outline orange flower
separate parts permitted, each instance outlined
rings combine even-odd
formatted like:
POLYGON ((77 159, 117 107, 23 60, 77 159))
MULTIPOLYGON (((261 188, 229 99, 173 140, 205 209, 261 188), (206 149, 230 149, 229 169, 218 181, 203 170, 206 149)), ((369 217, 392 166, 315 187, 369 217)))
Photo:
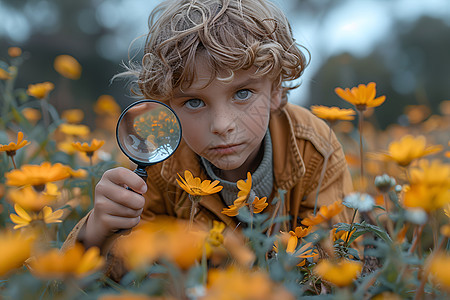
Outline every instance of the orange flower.
POLYGON ((101 95, 97 100, 96 105, 95 103, 94 109, 95 113, 99 115, 106 115, 115 117, 116 116, 120 114, 121 110, 119 105, 118 105, 113 97, 109 95, 101 95))
POLYGON ((87 143, 86 142, 82 144, 80 142, 72 143, 72 146, 77 150, 81 152, 85 152, 88 157, 91 157, 94 153, 96 151, 102 147, 106 141, 102 140, 93 139, 90 145, 87 143))
POLYGON ((231 217, 237 216, 239 214, 239 210, 246 205, 245 201, 246 201, 245 197, 240 197, 233 202, 235 203, 227 208, 224 208, 221 213, 231 217))
POLYGON ((54 69, 61 75, 67 78, 75 80, 80 78, 81 74, 82 68, 78 61, 73 57, 69 55, 60 55, 55 58, 54 63, 54 69))
POLYGON ((343 287, 351 284, 353 281, 360 273, 362 268, 362 264, 358 262, 343 259, 339 261, 335 262, 328 259, 322 259, 314 269, 314 272, 324 280, 336 285, 340 287, 343 287))
POLYGON ((260 271, 253 272, 245 270, 242 270, 232 267, 225 270, 212 269, 208 273, 208 283, 205 297, 200 298, 203 300, 215 300, 238 299, 248 299, 271 300, 280 299, 287 300, 291 300, 295 299, 293 295, 288 292, 284 287, 273 282, 267 274, 260 271))
POLYGON ((58 249, 53 249, 43 254, 38 255, 30 260, 29 265, 31 272, 38 277, 48 279, 62 279, 68 277, 80 278, 85 277, 94 272, 99 270, 104 264, 104 260, 98 248, 92 247, 87 250, 80 244, 76 244, 65 251, 61 251, 58 249))
POLYGON ((40 120, 42 116, 40 111, 36 109, 28 107, 27 107, 22 110, 23 117, 24 116, 30 123, 34 124, 39 120, 40 120))
POLYGON ((319 254, 317 249, 315 249, 311 242, 305 244, 292 254, 295 256, 302 259, 297 265, 298 266, 304 266, 306 263, 306 259, 309 258, 315 257, 319 254))
POLYGON ((426 160, 419 161, 419 168, 411 168, 411 176, 410 185, 405 192, 403 202, 406 207, 419 207, 429 212, 439 209, 450 203, 450 165, 441 163, 438 159, 431 163, 426 160))
POLYGON ((313 114, 322 119, 324 119, 330 122, 331 123, 340 120, 352 120, 354 119, 355 111, 352 109, 343 109, 336 107, 330 107, 314 105, 310 107, 313 114))
POLYGON ((0 69, 0 80, 8 80, 12 78, 9 72, 1 68, 0 69))
POLYGON ((430 260, 427 265, 427 269, 436 281, 441 284, 442 288, 450 292, 450 274, 448 271, 450 268, 450 255, 438 252, 430 258, 430 260))
POLYGON ((43 207, 48 205, 56 199, 56 195, 52 194, 48 194, 40 193, 36 192, 33 187, 29 186, 19 189, 11 190, 8 194, 9 199, 13 202, 18 204, 25 209, 35 211, 40 211, 43 207))
POLYGON ((89 127, 85 125, 75 124, 62 124, 59 126, 59 130, 65 134, 72 136, 86 137, 89 135, 90 131, 89 127))
POLYGON ((263 211, 268 205, 268 203, 266 203, 267 197, 264 197, 260 199, 256 196, 252 203, 248 204, 250 208, 253 213, 259 213, 263 211))
POLYGON ((30 234, 25 234, 17 232, 3 231, 0 234, 0 278, 2 277, 11 271, 18 268, 22 266, 25 260, 29 258, 31 251, 32 245, 36 237, 30 234))
POLYGON ((389 144, 389 148, 388 153, 383 153, 373 154, 372 157, 376 159, 387 161, 392 161, 396 162, 399 166, 405 167, 409 165, 412 161, 423 157, 432 154, 436 153, 442 150, 442 146, 438 145, 426 146, 426 138, 423 136, 414 137, 411 135, 406 135, 398 141, 394 141, 389 144))
POLYGON ((48 182, 52 182, 65 179, 69 177, 69 174, 65 166, 59 163, 53 165, 48 162, 44 162, 40 165, 25 165, 20 168, 22 169, 13 170, 5 174, 7 180, 5 184, 12 186, 19 186, 30 185, 37 186, 44 185, 48 182))
POLYGON ((23 132, 19 131, 17 137, 17 143, 11 142, 7 145, 4 145, 0 144, 0 152, 4 151, 10 156, 14 156, 17 150, 29 144, 30 142, 27 141, 22 138, 24 137, 23 132))
POLYGON ((17 57, 21 55, 22 53, 22 52, 21 48, 17 47, 9 47, 8 50, 8 55, 11 57, 17 57))
POLYGON ((69 109, 71 110, 66 110, 62 112, 61 118, 67 121, 68 123, 73 124, 77 124, 81 122, 83 120, 84 116, 84 112, 80 109, 69 109))
POLYGON ((330 219, 338 214, 342 211, 343 207, 341 201, 335 201, 335 202, 327 206, 321 206, 318 212, 315 217, 312 213, 307 218, 303 219, 301 223, 306 226, 310 226, 317 225, 330 220, 330 219))
POLYGON ((157 259, 164 258, 176 264, 181 268, 186 269, 188 268, 202 257, 205 241, 207 236, 207 232, 201 231, 193 226, 193 230, 186 230, 188 227, 188 222, 168 217, 157 217, 156 219, 147 223, 141 223, 128 235, 123 237, 117 241, 117 247, 118 253, 124 260, 127 267, 131 269, 137 269, 152 263, 157 259))
POLYGON ((358 87, 353 87, 351 90, 347 88, 344 90, 339 87, 335 89, 336 94, 344 100, 354 105, 358 110, 363 111, 368 107, 376 107, 382 104, 385 100, 385 96, 382 96, 375 98, 376 94, 376 85, 374 82, 370 82, 367 86, 363 84, 358 85, 358 87))
POLYGON ((50 82, 43 82, 45 83, 40 83, 32 85, 29 85, 27 91, 28 95, 32 96, 39 99, 43 99, 47 97, 50 92, 54 89, 54 84, 50 82))
POLYGON ((238 194, 238 198, 243 197, 246 199, 250 193, 250 192, 252 185, 252 179, 251 174, 249 171, 247 174, 247 180, 238 180, 237 182, 237 186, 239 190, 238 194))
POLYGON ((213 194, 218 192, 222 190, 223 186, 217 186, 219 183, 218 179, 214 181, 206 180, 202 181, 198 176, 194 178, 191 172, 185 169, 185 179, 178 174, 181 181, 177 179, 176 180, 180 187, 184 190, 191 195, 196 196, 203 196, 213 194))

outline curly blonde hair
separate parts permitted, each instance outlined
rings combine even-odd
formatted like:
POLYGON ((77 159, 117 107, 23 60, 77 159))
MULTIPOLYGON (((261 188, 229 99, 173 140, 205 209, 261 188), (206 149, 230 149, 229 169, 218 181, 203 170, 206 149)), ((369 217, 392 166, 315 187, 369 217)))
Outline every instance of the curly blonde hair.
MULTIPOLYGON (((307 64, 306 58, 293 38, 291 28, 287 19, 280 9, 267 0, 166 0, 155 8, 149 18, 149 32, 147 36, 142 63, 134 66, 130 64, 127 71, 122 74, 134 75, 139 89, 133 92, 146 98, 165 101, 171 98, 174 88, 193 84, 196 63, 198 59, 205 59, 212 72, 211 79, 218 78, 225 81, 233 79, 234 71, 256 67, 255 76, 271 75, 278 87, 284 82, 299 78, 307 64), (218 77, 225 72, 228 76, 224 78, 218 77)), ((284 94, 297 86, 283 86, 284 94)))

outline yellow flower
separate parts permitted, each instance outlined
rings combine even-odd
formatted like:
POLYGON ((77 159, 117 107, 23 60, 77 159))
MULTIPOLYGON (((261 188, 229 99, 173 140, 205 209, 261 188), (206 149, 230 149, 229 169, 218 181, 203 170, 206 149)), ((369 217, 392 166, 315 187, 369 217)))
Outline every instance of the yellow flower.
POLYGON ((218 247, 223 244, 224 240, 223 232, 224 230, 226 225, 224 223, 213 220, 213 227, 209 232, 206 238, 206 241, 205 246, 207 255, 208 257, 211 253, 214 247, 218 247))
POLYGON ((116 294, 106 294, 102 295, 97 299, 100 300, 174 300, 176 299, 168 296, 148 296, 144 294, 137 294, 128 292, 124 292, 124 293, 118 295, 116 294))
POLYGON ((218 192, 222 190, 223 186, 217 186, 219 183, 218 179, 214 181, 206 180, 202 181, 198 176, 194 178, 191 172, 185 169, 185 176, 184 180, 179 174, 178 175, 181 181, 177 179, 176 180, 180 187, 184 190, 191 195, 197 196, 201 196, 213 194, 218 192))
POLYGON ((97 100, 96 105, 95 103, 94 109, 95 113, 99 115, 103 115, 116 116, 120 114, 121 110, 119 105, 118 105, 113 97, 109 95, 101 95, 97 100))
POLYGON ((43 207, 39 214, 34 213, 28 214, 17 202, 14 206, 17 215, 12 213, 10 214, 10 218, 12 222, 16 224, 12 229, 17 229, 28 226, 34 221, 42 221, 46 224, 59 223, 63 222, 59 219, 63 216, 63 210, 57 210, 53 212, 51 208, 47 206, 43 207))
POLYGON ((184 221, 167 217, 158 217, 149 222, 140 224, 128 235, 123 237, 117 241, 117 253, 123 258, 126 265, 129 269, 134 269, 141 268, 150 264, 161 257, 174 263, 183 269, 187 269, 200 259, 202 255, 207 232, 201 231, 194 227, 188 231, 189 223, 184 221))
POLYGON ((267 197, 264 197, 260 199, 256 196, 252 203, 248 204, 249 208, 250 206, 250 211, 253 213, 259 213, 263 211, 268 205, 268 203, 266 203, 267 197))
POLYGON ((73 136, 76 136, 85 137, 89 135, 90 131, 89 127, 85 125, 73 124, 62 124, 59 126, 59 130, 65 134, 73 136))
POLYGON ((11 142, 7 145, 4 145, 0 144, 0 152, 4 151, 10 156, 14 156, 16 151, 21 148, 29 144, 31 142, 27 142, 29 141, 23 139, 24 136, 22 132, 20 131, 19 130, 17 137, 17 143, 11 142))
POLYGON ((8 80, 12 78, 9 72, 1 68, 0 69, 0 80, 8 80))
POLYGON ((54 63, 54 69, 61 75, 67 78, 75 80, 80 78, 81 74, 82 68, 78 61, 73 57, 69 55, 60 55, 55 58, 54 63))
POLYGON ((228 208, 224 208, 221 213, 231 217, 237 216, 239 214, 239 210, 243 207, 246 206, 246 202, 245 204, 246 198, 244 197, 239 197, 239 198, 235 200, 233 205, 229 206, 228 208))
POLYGON ((301 260, 297 265, 298 266, 304 266, 306 263, 306 259, 308 258, 312 258, 318 256, 319 254, 317 249, 315 249, 311 242, 305 244, 292 254, 298 258, 302 259, 301 260))
POLYGON ((332 107, 320 106, 312 105, 311 108, 312 113, 318 117, 326 120, 330 122, 334 122, 340 120, 352 120, 354 119, 355 111, 352 109, 341 109, 337 107, 332 107))
POLYGON ((341 231, 336 232, 336 228, 334 228, 330 231, 333 241, 334 242, 335 242, 339 240, 346 241, 350 239, 354 232, 356 232, 356 227, 355 229, 351 231, 350 235, 349 236, 349 232, 344 230, 339 230, 341 231))
POLYGON ((250 192, 252 185, 252 179, 251 174, 249 171, 247 174, 247 180, 238 180, 237 182, 237 186, 239 190, 238 194, 238 198, 243 197, 246 199, 250 193, 250 192))
POLYGON ((32 96, 39 99, 43 99, 47 97, 50 92, 54 89, 54 84, 50 82, 43 82, 45 83, 40 83, 32 85, 29 85, 27 91, 28 95, 32 96))
POLYGON ((62 279, 68 277, 83 278, 103 267, 104 263, 104 259, 100 254, 98 247, 92 247, 87 250, 80 244, 76 244, 65 251, 61 251, 58 249, 53 249, 44 254, 38 255, 30 261, 29 266, 32 273, 38 277, 48 279, 62 279))
POLYGON ((39 186, 44 185, 48 182, 52 182, 65 179, 70 175, 67 170, 67 167, 59 163, 53 165, 48 162, 44 162, 40 165, 23 165, 21 169, 13 170, 5 174, 7 180, 5 184, 12 186, 21 186, 28 185, 39 186))
POLYGON ((8 50, 8 55, 11 57, 17 57, 21 55, 22 53, 22 52, 21 48, 17 47, 9 47, 8 50))
POLYGON ((429 272, 433 277, 445 290, 450 291, 450 272, 449 274, 450 266, 450 255, 442 253, 438 253, 432 257, 430 262, 428 263, 427 268, 429 272))
POLYGON ((223 232, 225 228, 225 224, 214 220, 213 223, 213 227, 209 232, 208 236, 207 237, 207 242, 211 245, 215 247, 219 246, 223 243, 224 239, 222 232, 223 232))
POLYGON ((418 168, 411 168, 411 175, 410 186, 405 192, 403 202, 406 207, 419 207, 429 212, 439 209, 450 203, 450 165, 441 163, 438 159, 430 163, 428 160, 420 160, 418 168))
POLYGON ((72 178, 87 178, 88 174, 88 172, 87 171, 83 169, 79 169, 75 170, 69 167, 69 166, 65 166, 67 167, 66 169, 69 174, 69 177, 72 178))
POLYGON ((52 194, 44 193, 39 193, 34 190, 31 186, 27 186, 21 189, 11 190, 8 194, 9 199, 14 203, 15 203, 27 210, 35 211, 36 212, 40 211, 43 207, 48 205, 55 200, 57 196, 52 194))
POLYGON ((73 124, 77 124, 81 122, 83 120, 84 116, 84 112, 80 109, 69 109, 71 110, 66 110, 62 112, 61 118, 65 120, 69 123, 73 124))
POLYGON ((385 100, 385 96, 382 96, 375 98, 376 94, 376 85, 374 82, 370 82, 367 86, 363 84, 358 85, 358 87, 353 87, 351 90, 347 88, 344 90, 339 87, 335 89, 336 94, 344 100, 354 105, 358 110, 363 111, 368 107, 376 107, 382 104, 385 100))
POLYGON ((447 204, 445 208, 444 207, 444 212, 447 217, 450 218, 450 204, 447 204))
POLYGON ((312 213, 307 218, 303 219, 301 223, 306 226, 310 226, 317 225, 330 220, 330 219, 338 214, 342 211, 343 207, 341 201, 335 201, 335 202, 327 206, 321 206, 318 212, 315 217, 312 213))
POLYGON ((448 238, 450 237, 450 224, 447 224, 443 225, 440 229, 440 233, 444 236, 448 238))
POLYGON ((376 295, 370 300, 400 300, 404 299, 403 297, 399 295, 392 292, 383 292, 381 293, 376 295))
POLYGON ((35 237, 31 234, 26 234, 18 232, 2 231, 4 232, 0 232, 0 278, 2 277, 11 271, 18 268, 22 266, 25 261, 29 258, 31 251, 32 245, 35 239, 35 237))
POLYGON ((353 281, 360 274, 362 267, 361 263, 353 261, 343 259, 337 262, 334 262, 328 259, 322 259, 314 269, 314 272, 324 280, 329 282, 337 286, 341 287, 345 286, 350 285, 353 281))
POLYGON ((395 141, 389 144, 389 148, 388 153, 380 153, 373 156, 375 159, 379 159, 387 161, 394 161, 399 165, 405 167, 409 165, 412 161, 423 157, 428 155, 433 154, 442 150, 442 146, 438 145, 426 146, 426 138, 423 136, 414 137, 411 135, 406 135, 399 140, 400 141, 395 141))
POLYGON ((290 300, 296 299, 281 285, 279 285, 271 281, 269 276, 261 271, 254 271, 242 270, 232 267, 225 270, 213 269, 208 272, 208 281, 206 295, 200 299, 205 300, 219 300, 238 299, 249 300, 253 299, 264 300, 273 300, 277 299, 290 300))
POLYGON ((72 143, 72 146, 78 151, 86 153, 87 156, 90 157, 94 154, 94 152, 101 148, 104 145, 105 141, 103 140, 92 139, 90 146, 87 142, 86 144, 86 142, 82 144, 80 142, 72 143))
POLYGON ((40 120, 42 116, 40 111, 36 109, 28 107, 27 107, 22 110, 23 117, 24 116, 30 123, 34 124, 39 120, 40 120))

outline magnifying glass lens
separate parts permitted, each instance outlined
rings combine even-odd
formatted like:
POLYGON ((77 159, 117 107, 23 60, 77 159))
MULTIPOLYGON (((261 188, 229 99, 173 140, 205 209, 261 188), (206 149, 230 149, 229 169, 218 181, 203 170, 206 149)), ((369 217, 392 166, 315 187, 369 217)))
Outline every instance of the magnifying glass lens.
POLYGON ((117 127, 117 140, 120 148, 132 161, 139 165, 148 166, 162 161, 168 158, 176 149, 181 139, 181 128, 177 117, 173 111, 163 103, 151 100, 144 100, 135 103, 127 108, 122 114, 119 119, 117 127))

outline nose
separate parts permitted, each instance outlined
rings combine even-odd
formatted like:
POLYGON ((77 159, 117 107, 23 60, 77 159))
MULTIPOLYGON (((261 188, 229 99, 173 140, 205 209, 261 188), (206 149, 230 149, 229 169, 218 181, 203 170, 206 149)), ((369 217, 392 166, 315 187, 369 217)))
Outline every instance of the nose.
POLYGON ((219 108, 211 114, 210 124, 211 132, 217 135, 225 136, 234 131, 236 124, 236 117, 234 113, 227 109, 223 107, 219 108))

